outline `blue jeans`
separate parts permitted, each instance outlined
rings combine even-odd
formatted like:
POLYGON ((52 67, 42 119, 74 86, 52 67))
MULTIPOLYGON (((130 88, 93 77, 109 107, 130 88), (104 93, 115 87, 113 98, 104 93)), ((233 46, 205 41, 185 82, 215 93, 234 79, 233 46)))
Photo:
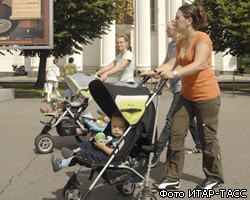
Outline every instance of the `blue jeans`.
MULTIPOLYGON (((175 93, 169 110, 166 118, 166 122, 164 127, 157 142, 157 148, 156 152, 160 155, 167 143, 169 139, 170 131, 172 120, 177 103, 181 95, 179 92, 177 93, 175 93)), ((190 124, 189 129, 190 131, 195 144, 195 148, 200 149, 201 149, 201 145, 200 138, 198 132, 197 124, 195 119, 193 119, 193 120, 190 124)))
POLYGON ((72 99, 72 91, 68 86, 66 83, 66 92, 65 90, 66 94, 65 95, 67 100, 71 101, 72 99))

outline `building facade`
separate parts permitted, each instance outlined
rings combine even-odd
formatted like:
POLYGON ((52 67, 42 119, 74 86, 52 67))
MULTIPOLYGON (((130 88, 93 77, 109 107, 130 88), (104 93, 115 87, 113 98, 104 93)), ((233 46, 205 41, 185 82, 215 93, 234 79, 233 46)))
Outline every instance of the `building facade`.
MULTIPOLYGON (((113 61, 116 54, 116 34, 126 34, 130 39, 130 45, 134 54, 137 68, 145 67, 146 68, 154 68, 159 66, 163 61, 165 57, 168 43, 169 41, 166 34, 166 25, 170 20, 175 18, 176 10, 183 4, 184 0, 125 0, 123 6, 127 6, 129 8, 127 12, 122 14, 118 21, 114 21, 110 28, 110 31, 99 39, 94 40, 91 45, 83 46, 84 51, 79 54, 71 55, 74 59, 79 71, 86 73, 93 73, 101 67, 113 61)), ((35 76, 38 70, 39 61, 38 57, 26 58, 18 55, 18 52, 14 52, 14 56, 8 53, 4 56, 0 55, 0 72, 12 72, 12 64, 20 65, 24 65, 29 76, 35 76)), ((223 74, 229 74, 236 70, 237 66, 236 58, 229 55, 223 57, 223 53, 218 53, 213 55, 213 66, 223 74)), ((66 63, 69 56, 66 56, 60 60, 59 65, 62 66, 66 63)), ((48 58, 46 67, 52 63, 53 58, 48 58)))

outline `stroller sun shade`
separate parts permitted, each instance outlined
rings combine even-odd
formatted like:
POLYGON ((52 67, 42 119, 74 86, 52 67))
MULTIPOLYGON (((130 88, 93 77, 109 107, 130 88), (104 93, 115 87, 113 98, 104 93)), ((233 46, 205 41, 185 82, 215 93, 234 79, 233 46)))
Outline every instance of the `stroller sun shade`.
POLYGON ((72 91, 73 94, 75 94, 79 92, 84 98, 89 98, 89 102, 91 99, 91 95, 88 89, 89 89, 89 83, 94 80, 95 80, 95 77, 92 75, 87 75, 80 73, 76 73, 72 75, 69 75, 65 76, 65 81, 67 85, 72 91))
POLYGON ((117 110, 119 110, 123 116, 128 122, 131 126, 137 123, 145 112, 146 103, 150 95, 150 91, 146 87, 142 87, 134 88, 123 86, 117 85, 113 85, 106 83, 101 82, 103 81, 97 80, 93 80, 89 85, 89 89, 91 94, 95 101, 100 107, 104 112, 106 114, 111 118, 113 114, 117 110))

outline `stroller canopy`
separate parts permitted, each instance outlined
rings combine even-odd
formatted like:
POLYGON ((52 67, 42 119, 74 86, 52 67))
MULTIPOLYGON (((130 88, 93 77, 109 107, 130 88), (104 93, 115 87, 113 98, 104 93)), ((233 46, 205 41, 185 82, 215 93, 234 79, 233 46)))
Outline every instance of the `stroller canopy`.
POLYGON ((92 75, 86 75, 82 73, 76 73, 72 75, 69 75, 65 76, 65 81, 67 85, 72 91, 73 94, 75 94, 79 92, 84 98, 88 98, 90 100, 92 99, 91 95, 89 91, 89 83, 94 80, 95 80, 95 77, 92 75))
POLYGON ((93 80, 89 85, 89 89, 92 96, 96 102, 104 112, 106 114, 111 118, 113 114, 116 110, 119 110, 123 116, 128 122, 131 126, 132 125, 136 124, 140 119, 144 113, 146 108, 146 103, 150 95, 150 91, 145 87, 132 88, 130 87, 119 85, 114 85, 103 82, 99 80, 93 80))

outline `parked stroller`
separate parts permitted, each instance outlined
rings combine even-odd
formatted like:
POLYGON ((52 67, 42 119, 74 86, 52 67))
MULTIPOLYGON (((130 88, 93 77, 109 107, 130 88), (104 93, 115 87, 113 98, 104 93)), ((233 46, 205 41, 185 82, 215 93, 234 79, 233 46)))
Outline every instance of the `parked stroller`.
MULTIPOLYGON (((159 97, 161 96, 161 92, 167 80, 161 80, 151 93, 146 87, 140 87, 134 88, 104 83, 98 80, 95 80, 90 83, 89 88, 91 94, 94 99, 107 116, 111 117, 114 112, 119 111, 127 121, 129 125, 122 137, 119 140, 118 144, 113 151, 106 163, 96 163, 89 159, 76 156, 73 158, 74 162, 91 169, 89 180, 93 180, 94 175, 97 175, 88 189, 82 194, 82 189, 83 191, 81 179, 87 174, 81 171, 81 168, 72 175, 65 186, 64 185, 63 194, 64 198, 68 200, 81 200, 86 199, 92 190, 107 183, 111 185, 115 185, 119 192, 127 196, 132 195, 135 190, 137 183, 145 187, 136 195, 136 199, 141 200, 157 199, 150 187, 150 173, 152 160, 155 154, 156 126, 159 103, 159 97), (152 102, 157 95, 157 102, 152 102), (104 182, 99 182, 100 178, 102 178, 104 182)), ((145 77, 138 86, 145 84, 149 78, 145 77)), ((110 125, 103 132, 107 134, 109 131, 110 125)))
MULTIPOLYGON (((47 122, 41 122, 44 126, 40 134, 36 137, 34 142, 37 152, 44 154, 49 153, 53 151, 53 139, 50 133, 49 133, 52 129, 56 128, 57 133, 62 137, 67 136, 74 136, 78 142, 86 140, 86 136, 90 135, 89 133, 95 130, 95 126, 90 127, 91 123, 88 122, 96 120, 92 116, 84 112, 92 100, 92 97, 89 91, 88 84, 96 78, 91 75, 86 75, 81 73, 77 73, 72 75, 64 77, 66 83, 72 91, 73 94, 78 93, 78 91, 82 98, 82 102, 70 102, 66 100, 60 103, 64 104, 63 105, 60 111, 53 113, 45 113, 46 116, 50 117, 50 120, 47 122)), ((98 129, 95 131, 99 131, 102 129, 98 129)))

